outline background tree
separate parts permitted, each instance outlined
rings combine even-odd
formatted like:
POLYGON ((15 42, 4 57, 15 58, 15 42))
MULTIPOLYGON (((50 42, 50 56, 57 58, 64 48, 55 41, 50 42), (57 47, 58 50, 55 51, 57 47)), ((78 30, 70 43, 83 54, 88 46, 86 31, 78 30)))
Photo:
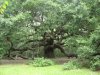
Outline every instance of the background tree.
MULTIPOLYGON (((100 0, 57 0, 14 0, 2 1, 0 0, 1 5, 0 6, 0 30, 0 49, 1 57, 8 52, 10 48, 10 44, 7 42, 6 37, 9 37, 13 43, 14 46, 13 47, 17 49, 23 49, 27 48, 27 46, 31 48, 32 48, 33 51, 37 53, 37 55, 43 56, 43 47, 39 47, 39 43, 38 40, 42 40, 45 32, 50 32, 52 36, 54 39, 54 43, 59 44, 63 47, 67 56, 78 56, 79 59, 87 60, 87 59, 92 62, 93 60, 89 58, 96 58, 94 57, 100 58, 96 56, 99 55, 100 55, 100 49, 99 51, 100 42, 99 44, 100 35, 99 37, 100 23, 100 15, 99 17, 100 11, 100 0), (31 45, 25 44, 28 40, 29 41, 32 40, 31 45), (35 47, 35 48, 33 47, 34 45, 35 47)), ((55 55, 58 56, 63 56, 60 52, 55 50, 55 55)), ((21 54, 24 54, 31 53, 28 47, 27 51, 25 51, 21 54)))

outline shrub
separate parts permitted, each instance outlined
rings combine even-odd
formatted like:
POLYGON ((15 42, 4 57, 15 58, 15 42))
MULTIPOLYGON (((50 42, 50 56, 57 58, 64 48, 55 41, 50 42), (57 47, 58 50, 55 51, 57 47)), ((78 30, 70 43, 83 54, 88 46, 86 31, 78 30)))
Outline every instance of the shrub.
POLYGON ((28 50, 24 52, 23 53, 22 55, 29 59, 33 59, 35 55, 34 55, 32 51, 28 50))
POLYGON ((89 58, 90 57, 93 52, 94 54, 94 50, 88 46, 83 46, 79 47, 77 51, 78 57, 84 59, 85 58, 89 58))
POLYGON ((95 50, 91 48, 88 46, 82 46, 84 47, 79 47, 77 51, 78 57, 80 60, 81 58, 82 66, 85 67, 90 68, 92 70, 100 70, 100 56, 99 55, 97 56, 93 56, 91 55, 95 53, 95 50))
POLYGON ((3 57, 4 53, 4 49, 2 48, 0 48, 0 59, 3 57))
POLYGON ((77 69, 81 68, 81 64, 77 61, 79 60, 73 59, 75 60, 71 60, 67 63, 64 63, 63 68, 65 70, 70 70, 77 69))
POLYGON ((84 59, 78 59, 82 66, 82 67, 89 68, 90 68, 91 64, 90 61, 92 60, 88 59, 82 58, 84 59))
POLYGON ((76 54, 77 49, 79 46, 78 42, 76 41, 76 37, 69 37, 69 38, 62 40, 64 44, 65 48, 66 50, 67 48, 67 54, 68 54, 72 53, 70 54, 76 54))
POLYGON ((29 64, 34 66, 35 67, 41 67, 54 65, 54 62, 53 61, 49 59, 39 58, 34 58, 34 60, 30 62, 29 63, 29 64))
POLYGON ((59 49, 56 49, 55 51, 54 49, 55 57, 61 57, 66 56, 62 53, 61 52, 59 49))
POLYGON ((100 70, 100 56, 98 55, 99 56, 95 56, 91 62, 91 67, 90 65, 91 70, 97 71, 95 70, 100 70))

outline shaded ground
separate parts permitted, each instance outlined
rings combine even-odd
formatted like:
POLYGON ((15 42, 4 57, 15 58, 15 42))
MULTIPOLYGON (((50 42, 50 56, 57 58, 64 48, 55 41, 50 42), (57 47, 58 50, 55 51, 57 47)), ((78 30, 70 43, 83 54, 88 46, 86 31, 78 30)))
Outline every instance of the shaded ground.
MULTIPOLYGON (((1 59, 3 60, 0 60, 0 64, 2 65, 9 64, 25 64, 29 61, 31 60, 18 59, 14 60, 1 59)), ((69 61, 69 60, 74 59, 76 58, 72 58, 62 57, 57 58, 59 57, 56 58, 52 58, 51 60, 52 60, 58 64, 62 64, 69 61)))

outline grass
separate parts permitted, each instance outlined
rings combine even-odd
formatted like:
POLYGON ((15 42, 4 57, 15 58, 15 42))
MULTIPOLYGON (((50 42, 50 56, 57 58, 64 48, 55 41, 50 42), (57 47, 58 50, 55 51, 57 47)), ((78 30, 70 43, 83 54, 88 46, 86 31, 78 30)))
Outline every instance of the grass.
POLYGON ((0 75, 100 75, 100 72, 94 72, 87 69, 83 69, 73 70, 62 70, 62 66, 61 65, 57 65, 46 67, 34 67, 26 65, 1 65, 0 68, 0 75))

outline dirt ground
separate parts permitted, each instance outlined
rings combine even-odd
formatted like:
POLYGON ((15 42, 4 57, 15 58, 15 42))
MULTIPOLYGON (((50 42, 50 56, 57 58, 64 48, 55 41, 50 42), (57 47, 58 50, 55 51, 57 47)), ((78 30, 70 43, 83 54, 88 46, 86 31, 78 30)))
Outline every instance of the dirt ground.
MULTIPOLYGON (((19 59, 13 60, 4 59, 0 60, 0 65, 13 64, 27 64, 28 61, 32 61, 30 60, 19 59)), ((76 59, 74 58, 61 57, 57 58, 59 57, 55 58, 50 59, 52 60, 56 63, 58 64, 62 64, 69 61, 69 60, 76 59)))

